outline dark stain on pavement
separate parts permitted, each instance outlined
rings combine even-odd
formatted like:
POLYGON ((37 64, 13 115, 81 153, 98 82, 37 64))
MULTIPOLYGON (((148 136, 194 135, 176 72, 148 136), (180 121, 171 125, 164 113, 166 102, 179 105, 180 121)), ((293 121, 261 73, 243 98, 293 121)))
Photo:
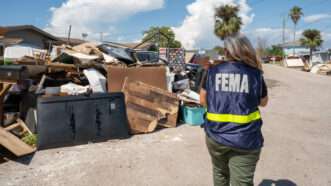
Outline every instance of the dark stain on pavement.
POLYGON ((266 83, 268 88, 272 88, 280 86, 280 82, 276 80, 270 79, 265 79, 266 83))

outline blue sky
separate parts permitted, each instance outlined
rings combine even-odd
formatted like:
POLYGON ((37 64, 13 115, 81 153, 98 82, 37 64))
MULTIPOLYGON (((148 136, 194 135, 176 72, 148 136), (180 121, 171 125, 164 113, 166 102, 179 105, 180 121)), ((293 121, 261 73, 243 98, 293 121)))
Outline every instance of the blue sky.
MULTIPOLYGON (((51 32, 56 35, 64 35, 69 24, 73 24, 73 32, 76 37, 80 37, 81 33, 85 32, 89 34, 89 39, 96 40, 99 38, 100 32, 104 32, 104 39, 114 41, 138 41, 142 36, 142 32, 152 26, 159 26, 164 25, 173 27, 179 40, 187 46, 197 48, 210 48, 221 42, 212 35, 212 10, 213 6, 219 3, 230 2, 237 3, 243 6, 242 14, 247 20, 243 30, 250 38, 255 43, 258 37, 266 41, 269 45, 281 42, 282 21, 283 17, 287 17, 289 9, 295 5, 297 5, 303 8, 304 16, 299 22, 297 31, 298 38, 303 29, 314 28, 321 30, 323 34, 325 48, 331 48, 331 0, 233 0, 141 0, 139 5, 131 2, 133 0, 124 0, 120 1, 114 0, 36 0, 32 1, 14 0, 2 0, 0 21, 0 25, 4 26, 9 25, 28 24, 32 24, 51 32), (191 5, 190 11, 186 8, 191 5)), ((287 28, 286 32, 287 40, 293 39, 293 23, 287 18, 286 24, 287 28)))

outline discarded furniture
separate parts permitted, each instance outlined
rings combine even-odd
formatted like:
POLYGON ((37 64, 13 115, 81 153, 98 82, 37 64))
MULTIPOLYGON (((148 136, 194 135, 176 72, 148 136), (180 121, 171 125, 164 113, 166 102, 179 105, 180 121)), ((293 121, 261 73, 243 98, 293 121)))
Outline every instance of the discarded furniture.
POLYGON ((167 91, 147 84, 139 81, 130 80, 129 78, 126 78, 124 84, 123 89, 126 99, 127 111, 129 124, 131 131, 131 133, 135 134, 140 133, 146 133, 153 132, 156 128, 158 124, 165 127, 176 127, 177 121, 179 102, 175 94, 170 93, 167 91))
POLYGON ((28 72, 26 67, 21 65, 0 65, 0 76, 1 82, 5 82, 14 83, 21 80, 26 79, 28 76, 28 72))
POLYGON ((314 66, 313 66, 310 72, 315 74, 326 75, 331 75, 331 64, 318 64, 314 66))
POLYGON ((123 86, 124 80, 126 77, 132 80, 140 81, 147 84, 166 90, 167 90, 167 88, 166 67, 162 66, 146 67, 133 67, 129 68, 113 66, 109 66, 107 70, 108 76, 108 91, 111 92, 116 92, 121 91, 121 90, 123 86))
POLYGON ((76 96, 42 97, 38 99, 37 114, 38 119, 37 124, 38 141, 37 144, 38 149, 43 149, 81 144, 85 144, 91 142, 105 141, 110 139, 119 138, 127 138, 129 135, 124 98, 123 93, 106 93, 104 94, 93 94, 89 96, 76 96))

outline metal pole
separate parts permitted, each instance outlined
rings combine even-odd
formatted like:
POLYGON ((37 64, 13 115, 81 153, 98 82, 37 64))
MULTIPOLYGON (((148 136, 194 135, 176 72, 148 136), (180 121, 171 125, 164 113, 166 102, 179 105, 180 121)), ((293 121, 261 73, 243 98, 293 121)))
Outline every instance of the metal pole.
POLYGON ((285 17, 283 17, 283 25, 282 38, 282 43, 285 44, 285 36, 286 22, 285 17))
POLYGON ((70 44, 70 40, 71 32, 72 25, 69 25, 68 38, 67 44, 69 45, 70 44))

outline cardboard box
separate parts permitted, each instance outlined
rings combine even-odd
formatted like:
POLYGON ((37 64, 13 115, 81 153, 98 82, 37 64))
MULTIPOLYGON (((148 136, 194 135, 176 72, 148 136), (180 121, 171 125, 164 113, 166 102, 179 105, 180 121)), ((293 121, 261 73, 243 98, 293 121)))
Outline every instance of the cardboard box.
POLYGON ((109 66, 107 69, 108 77, 107 82, 108 80, 108 91, 111 92, 118 92, 122 90, 123 84, 126 77, 131 80, 139 81, 162 89, 167 90, 166 68, 167 67, 161 66, 156 66, 150 67, 152 66, 145 67, 139 66, 141 67, 133 67, 129 68, 123 67, 119 67, 109 66))

